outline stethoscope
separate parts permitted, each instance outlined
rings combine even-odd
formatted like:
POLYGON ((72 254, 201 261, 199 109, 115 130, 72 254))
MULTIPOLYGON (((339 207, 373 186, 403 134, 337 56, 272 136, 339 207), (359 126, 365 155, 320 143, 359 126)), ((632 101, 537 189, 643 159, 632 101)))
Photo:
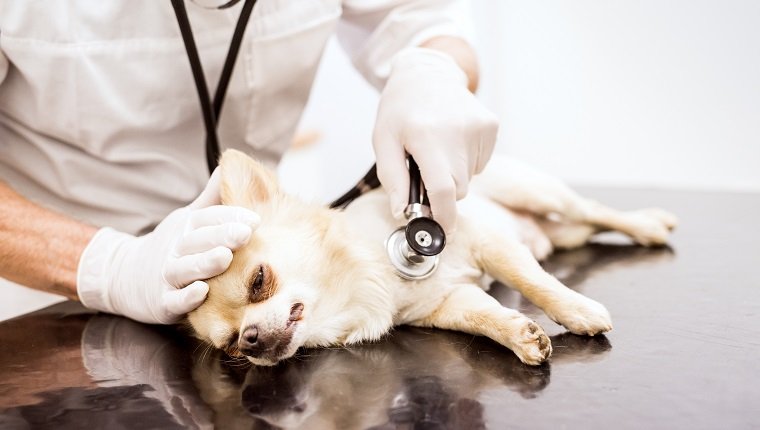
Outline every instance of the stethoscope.
POLYGON ((440 254, 446 245, 446 236, 442 227, 433 219, 426 190, 421 180, 419 167, 410 155, 408 161, 410 176, 410 184, 409 201, 404 213, 407 220, 407 226, 399 228, 393 232, 386 242, 386 249, 392 264, 401 277, 410 280, 418 280, 428 278, 437 268, 440 254))
MULTIPOLYGON (((410 187, 408 204, 403 213, 407 220, 407 224, 395 230, 388 238, 385 243, 386 250, 389 258, 398 275, 406 280, 422 280, 432 275, 438 266, 439 256, 446 244, 446 236, 442 227, 433 219, 427 192, 421 179, 419 167, 412 157, 408 155, 407 159, 410 178, 410 187)), ((364 193, 380 186, 375 165, 366 174, 352 189, 330 204, 330 208, 344 208, 352 201, 364 193)))
MULTIPOLYGON (((410 155, 407 161, 410 177, 410 187, 408 204, 404 212, 407 221, 406 225, 395 230, 386 241, 386 250, 390 260, 398 275, 406 280, 420 280, 431 276, 438 266, 439 256, 446 244, 445 232, 439 224, 433 219, 426 190, 422 181, 419 167, 410 155)), ((219 81, 212 102, 185 6, 184 0, 171 0, 189 60, 201 106, 206 134, 206 159, 209 172, 213 172, 217 165, 220 154, 219 140, 217 127, 225 96, 246 28, 256 0, 245 0, 237 22, 219 81)), ((375 164, 364 177, 350 190, 330 204, 330 208, 345 208, 349 203, 362 194, 380 186, 375 164)), ((202 7, 213 9, 224 9, 232 6, 241 0, 192 0, 202 7)))

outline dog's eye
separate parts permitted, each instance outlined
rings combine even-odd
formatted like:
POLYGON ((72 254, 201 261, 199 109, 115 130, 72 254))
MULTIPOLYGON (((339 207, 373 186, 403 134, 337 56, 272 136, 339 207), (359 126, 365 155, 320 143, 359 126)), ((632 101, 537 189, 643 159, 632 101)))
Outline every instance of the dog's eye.
POLYGON ((251 292, 252 294, 256 294, 262 287, 264 282, 264 272, 263 265, 258 266, 258 271, 254 278, 251 286, 252 290, 251 292))
POLYGON ((274 272, 268 264, 261 264, 252 272, 248 281, 248 293, 250 303, 256 303, 266 300, 276 293, 277 287, 277 278, 274 272))

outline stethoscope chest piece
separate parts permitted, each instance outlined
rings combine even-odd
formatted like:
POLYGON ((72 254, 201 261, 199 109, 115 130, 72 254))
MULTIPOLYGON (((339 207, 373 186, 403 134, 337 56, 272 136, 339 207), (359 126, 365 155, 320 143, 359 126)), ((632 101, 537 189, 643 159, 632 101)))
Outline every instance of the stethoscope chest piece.
POLYGON ((439 255, 424 255, 411 248, 410 243, 407 239, 411 229, 405 227, 400 227, 391 234, 386 242, 386 248, 392 264, 396 270, 398 275, 407 280, 422 280, 432 275, 437 267, 439 260, 439 255))
POLYGON ((439 256, 446 244, 446 236, 444 230, 432 217, 426 193, 421 181, 419 169, 413 159, 409 156, 410 186, 409 204, 403 213, 408 221, 406 226, 398 228, 389 237, 386 242, 386 247, 389 258, 398 275, 404 279, 411 280, 422 280, 432 275, 438 266, 439 256))
POLYGON ((446 243, 445 233, 439 224, 430 218, 426 217, 420 217, 411 219, 404 230, 404 234, 409 247, 417 253, 423 256, 434 256, 441 253, 446 243))

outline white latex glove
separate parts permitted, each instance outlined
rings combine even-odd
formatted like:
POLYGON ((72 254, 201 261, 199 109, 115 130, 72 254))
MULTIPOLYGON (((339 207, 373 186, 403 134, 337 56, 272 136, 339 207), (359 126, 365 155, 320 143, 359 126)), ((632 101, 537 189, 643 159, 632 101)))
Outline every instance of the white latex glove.
POLYGON ((378 177, 389 195, 394 216, 399 217, 408 203, 409 177, 405 159, 408 152, 419 165, 422 179, 427 190, 433 215, 447 233, 452 233, 456 225, 456 201, 466 196, 470 178, 484 168, 493 151, 498 129, 498 121, 494 114, 485 108, 467 88, 467 76, 450 56, 442 52, 426 48, 410 48, 399 53, 394 60, 391 72, 381 96, 373 137, 373 145, 377 160, 378 177))
POLYGON ((171 212, 150 234, 137 237, 106 227, 98 231, 86 247, 80 259, 77 277, 78 296, 85 307, 131 318, 140 322, 168 324, 176 322, 204 301, 208 291, 208 285, 202 281, 224 272, 232 262, 232 251, 245 244, 260 220, 257 214, 245 208, 219 205, 219 189, 220 173, 218 168, 198 198, 189 205, 171 212))

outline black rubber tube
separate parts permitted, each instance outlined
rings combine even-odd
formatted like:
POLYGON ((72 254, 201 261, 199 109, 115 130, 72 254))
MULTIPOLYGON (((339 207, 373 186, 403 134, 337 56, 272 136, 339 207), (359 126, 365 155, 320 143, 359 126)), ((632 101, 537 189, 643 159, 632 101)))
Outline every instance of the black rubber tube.
POLYGON ((380 184, 377 174, 376 164, 373 165, 361 180, 359 180, 357 184, 337 199, 332 202, 329 206, 332 209, 344 209, 347 205, 367 191, 378 188, 380 184))
POLYGON ((220 117, 225 97, 231 76, 235 65, 245 32, 246 27, 253 9, 257 0, 246 0, 243 6, 236 25, 219 82, 217 86, 213 102, 215 118, 220 117))
POLYGON ((216 89, 213 104, 211 100, 210 95, 187 13, 183 0, 171 0, 189 60, 201 106, 204 124, 206 131, 205 150, 207 165, 210 174, 217 167, 220 154, 220 147, 217 127, 229 83, 250 16, 257 0, 246 0, 244 4, 236 25, 219 82, 216 89))
POLYGON ((421 177, 419 168, 417 164, 413 158, 410 156, 408 157, 409 169, 410 182, 409 199, 408 203, 411 204, 417 203, 421 203, 421 177))
POLYGON ((218 137, 216 131, 216 119, 214 115, 207 85, 203 70, 185 7, 184 0, 171 0, 183 40, 193 75, 199 100, 201 105, 204 124, 206 131, 206 156, 209 173, 216 167, 219 149, 218 137))

